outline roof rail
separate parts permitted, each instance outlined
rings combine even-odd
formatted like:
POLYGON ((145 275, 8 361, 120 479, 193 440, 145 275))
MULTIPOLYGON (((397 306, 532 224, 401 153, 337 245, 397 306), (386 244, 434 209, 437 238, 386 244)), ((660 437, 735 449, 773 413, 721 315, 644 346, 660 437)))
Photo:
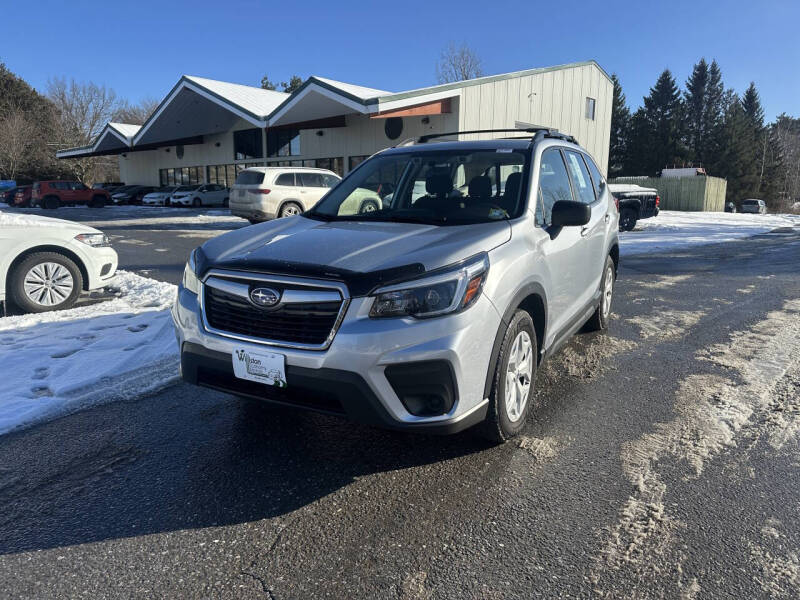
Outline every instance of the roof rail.
MULTIPOLYGON (((540 127, 533 127, 531 128, 511 128, 489 129, 460 131, 426 134, 416 139, 416 143, 423 144, 432 139, 460 135, 490 133, 526 133, 531 134, 532 144, 546 137, 562 139, 572 143, 578 143, 573 136, 559 132, 557 129, 540 127)), ((413 141, 407 140, 398 145, 403 146, 412 145, 413 141)), ((521 139, 519 138, 505 138, 508 139, 521 139)))

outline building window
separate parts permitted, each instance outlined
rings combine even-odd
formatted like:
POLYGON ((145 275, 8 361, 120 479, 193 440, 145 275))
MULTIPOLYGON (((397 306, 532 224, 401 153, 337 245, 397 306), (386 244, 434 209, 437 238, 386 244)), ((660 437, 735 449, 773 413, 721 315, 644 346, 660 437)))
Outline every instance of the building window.
POLYGON ((330 170, 340 176, 343 176, 344 157, 334 157, 332 158, 321 158, 315 160, 315 167, 330 170))
POLYGON ((243 160, 263 158, 262 130, 258 128, 248 129, 233 132, 234 142, 234 160, 243 160))
POLYGON ((159 171, 159 181, 162 186, 183 185, 199 185, 204 183, 204 174, 205 168, 200 166, 188 167, 161 169, 159 171))
POLYGON ((585 117, 591 120, 595 120, 595 110, 596 100, 587 96, 586 101, 585 117))
POLYGON ((357 156, 350 156, 348 159, 348 172, 354 169, 368 158, 369 158, 369 155, 361 155, 357 156))
POLYGON ((292 156, 300 155, 300 132, 296 129, 274 129, 267 131, 267 148, 269 157, 292 156))

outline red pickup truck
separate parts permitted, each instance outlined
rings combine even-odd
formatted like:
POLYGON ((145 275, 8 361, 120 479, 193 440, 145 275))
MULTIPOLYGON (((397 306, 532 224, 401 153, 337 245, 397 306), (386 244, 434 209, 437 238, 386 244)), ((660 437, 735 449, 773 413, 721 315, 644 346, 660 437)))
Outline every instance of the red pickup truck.
POLYGON ((51 180, 35 182, 32 187, 31 204, 35 206, 40 206, 46 209, 55 209, 63 205, 85 204, 94 208, 103 208, 110 200, 110 195, 106 190, 91 189, 82 183, 75 181, 51 180))

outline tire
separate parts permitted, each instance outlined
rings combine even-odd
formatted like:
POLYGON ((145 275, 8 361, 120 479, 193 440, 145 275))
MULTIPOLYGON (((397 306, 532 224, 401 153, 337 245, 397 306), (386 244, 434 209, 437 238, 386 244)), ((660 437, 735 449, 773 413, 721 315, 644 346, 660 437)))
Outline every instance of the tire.
POLYGON ((360 204, 359 210, 359 214, 363 214, 378 211, 380 208, 378 202, 373 199, 367 199, 360 204))
POLYGON ((629 208, 624 208, 621 212, 620 216, 619 225, 620 231, 632 231, 635 227, 637 220, 638 220, 636 210, 629 208))
POLYGON ((600 304, 594 313, 586 323, 584 331, 603 331, 607 329, 610 318, 613 299, 614 284, 616 277, 616 270, 612 258, 608 256, 604 266, 600 289, 601 295, 601 299, 600 304))
POLYGON ((531 407, 538 357, 537 339, 532 319, 525 310, 516 310, 505 332, 500 349, 493 379, 486 419, 481 425, 479 431, 482 437, 494 443, 502 443, 518 435, 524 426, 531 407), (509 380, 509 367, 518 375, 514 378, 515 389, 507 397, 506 393, 509 380), (527 378, 527 388, 521 381, 527 378), (525 349, 524 356, 520 354, 525 349), (514 368, 518 363, 520 368, 514 368))
POLYGON ((229 198, 225 197, 227 198, 224 198, 222 203, 222 207, 226 208, 229 207, 229 198))
POLYGON ((279 218, 289 217, 301 214, 303 211, 302 207, 296 202, 286 202, 280 209, 279 214, 279 218))
POLYGON ((100 195, 95 195, 92 199, 88 205, 92 208, 104 208, 106 203, 105 197, 100 195))
POLYGON ((48 196, 43 199, 42 204, 43 209, 52 210, 58 209, 61 205, 60 199, 56 196, 48 196))
POLYGON ((72 307, 80 295, 83 285, 83 278, 80 270, 74 261, 62 254, 54 252, 40 252, 29 255, 14 267, 9 277, 11 299, 16 306, 26 312, 35 313, 66 309, 72 307), (61 283, 53 286, 53 281, 61 283), (50 280, 50 287, 45 283, 50 280))
POLYGON ((247 219, 251 225, 255 225, 262 222, 262 221, 250 218, 247 219))
POLYGON ((192 201, 192 207, 197 208, 202 206, 202 202, 200 198, 199 197, 195 197, 192 201))

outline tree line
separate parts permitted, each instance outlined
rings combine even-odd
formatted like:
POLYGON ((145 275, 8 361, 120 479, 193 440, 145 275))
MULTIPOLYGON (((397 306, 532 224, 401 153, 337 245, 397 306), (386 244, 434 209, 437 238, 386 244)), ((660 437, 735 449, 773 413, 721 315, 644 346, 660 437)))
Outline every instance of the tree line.
POLYGON ((118 161, 116 156, 80 158, 60 161, 54 156, 58 149, 91 145, 109 121, 137 124, 141 125, 156 108, 157 100, 147 99, 135 104, 118 97, 112 89, 91 83, 81 83, 61 78, 50 79, 43 95, 0 63, 0 178, 25 182, 53 178, 71 178, 87 183, 99 181, 114 181, 119 179, 118 161))
POLYGON ((677 166, 702 166, 709 175, 725 178, 727 182, 727 200, 737 203, 746 198, 764 199, 772 210, 786 210, 800 198, 800 119, 784 114, 767 124, 757 87, 752 82, 742 95, 724 87, 721 69, 715 60, 709 64, 704 58, 696 63, 682 91, 668 68, 661 73, 640 108, 631 113, 618 77, 612 74, 613 92, 609 176, 657 176, 663 168, 677 166))

